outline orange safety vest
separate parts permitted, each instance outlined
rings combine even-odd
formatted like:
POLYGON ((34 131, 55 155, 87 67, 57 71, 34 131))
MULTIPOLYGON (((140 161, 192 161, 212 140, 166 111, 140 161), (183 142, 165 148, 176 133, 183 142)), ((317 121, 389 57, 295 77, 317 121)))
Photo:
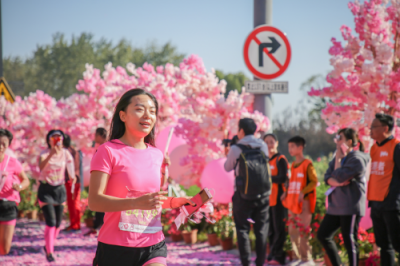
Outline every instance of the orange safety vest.
MULTIPOLYGON (((299 166, 295 168, 293 162, 291 168, 291 176, 288 189, 287 196, 283 202, 282 202, 285 207, 291 211, 296 214, 301 214, 302 210, 303 202, 300 203, 298 200, 300 192, 306 187, 307 183, 307 174, 308 166, 313 163, 310 159, 305 159, 299 166)), ((310 207, 311 213, 314 213, 316 202, 316 189, 313 189, 313 191, 307 194, 310 203, 310 207)))
MULTIPOLYGON (((281 158, 285 159, 287 163, 287 161, 286 157, 283 155, 278 155, 273 159, 269 161, 271 173, 271 176, 275 176, 278 175, 278 171, 277 164, 281 158)), ((279 184, 273 183, 272 182, 272 186, 270 198, 270 206, 276 206, 277 202, 278 192, 279 188, 279 184)), ((283 191, 287 190, 286 189, 284 185, 285 184, 281 184, 283 191)), ((289 168, 289 163, 288 165, 288 170, 289 168)))
POLYGON ((395 164, 393 159, 394 155, 394 151, 396 146, 400 141, 396 139, 390 140, 382 146, 379 146, 375 143, 371 148, 371 167, 370 180, 369 178, 367 197, 369 201, 384 201, 389 192, 389 188, 393 175, 393 171, 395 164))

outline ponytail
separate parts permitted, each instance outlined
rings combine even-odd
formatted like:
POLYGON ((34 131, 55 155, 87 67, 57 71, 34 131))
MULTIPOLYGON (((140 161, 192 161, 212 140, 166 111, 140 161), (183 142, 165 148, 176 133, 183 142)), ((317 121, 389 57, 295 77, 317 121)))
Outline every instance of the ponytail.
POLYGON ((362 144, 361 140, 358 140, 359 148, 359 149, 361 152, 365 152, 365 147, 363 143, 362 144))

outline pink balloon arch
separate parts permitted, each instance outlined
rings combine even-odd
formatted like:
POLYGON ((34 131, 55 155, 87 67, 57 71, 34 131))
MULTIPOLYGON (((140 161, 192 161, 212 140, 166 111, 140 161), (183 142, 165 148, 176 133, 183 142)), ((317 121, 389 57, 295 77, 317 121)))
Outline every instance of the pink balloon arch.
POLYGON ((222 203, 226 204, 231 202, 234 191, 234 179, 235 181, 234 171, 226 172, 224 168, 224 164, 227 158, 221 158, 210 162, 207 164, 202 173, 200 181, 202 187, 204 188, 206 187, 210 189, 212 194, 215 190, 215 193, 213 197, 215 202, 222 203))
POLYGON ((169 168, 169 176, 177 182, 179 183, 184 179, 184 175, 190 172, 190 166, 188 165, 181 165, 180 163, 183 158, 188 155, 189 148, 190 147, 186 144, 178 146, 176 148, 171 151, 170 155, 171 165, 169 168))
MULTIPOLYGON (((165 128, 157 135, 156 140, 156 147, 159 149, 164 153, 169 133, 171 129, 172 128, 176 126, 174 124, 173 126, 169 126, 165 128)), ((181 145, 186 144, 186 141, 176 135, 174 131, 174 133, 171 139, 168 150, 168 152, 170 155, 172 151, 177 147, 181 145)))

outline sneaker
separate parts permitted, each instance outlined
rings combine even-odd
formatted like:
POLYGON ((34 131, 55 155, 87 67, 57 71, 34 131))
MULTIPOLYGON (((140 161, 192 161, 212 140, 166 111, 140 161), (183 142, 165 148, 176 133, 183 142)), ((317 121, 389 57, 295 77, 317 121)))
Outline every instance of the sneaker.
POLYGON ((62 232, 75 232, 80 231, 80 227, 79 229, 74 229, 70 226, 67 227, 62 230, 62 232))
POLYGON ((268 265, 275 265, 273 266, 278 265, 282 265, 282 264, 275 260, 272 260, 268 262, 268 265))
POLYGON ((97 230, 91 229, 91 230, 84 234, 84 236, 97 235, 97 233, 98 235, 97 230))
POLYGON ((48 254, 50 255, 46 255, 46 258, 48 262, 52 262, 55 261, 54 256, 53 258, 53 254, 48 254))
POLYGON ((285 265, 288 266, 297 266, 301 264, 303 262, 300 260, 293 260, 289 262, 285 265))
POLYGON ((312 260, 308 260, 310 261, 303 261, 299 264, 297 265, 301 266, 299 265, 304 266, 316 266, 315 262, 312 260))

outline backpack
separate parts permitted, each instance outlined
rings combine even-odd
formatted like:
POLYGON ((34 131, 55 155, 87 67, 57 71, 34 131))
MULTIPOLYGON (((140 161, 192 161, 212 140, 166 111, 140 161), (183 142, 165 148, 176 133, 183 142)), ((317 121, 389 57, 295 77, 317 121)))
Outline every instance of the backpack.
POLYGON ((239 164, 239 174, 235 180, 237 190, 242 198, 248 200, 254 200, 264 198, 270 194, 271 186, 271 174, 268 159, 264 153, 260 148, 252 148, 248 146, 240 144, 236 144, 242 151, 237 161, 235 168, 239 164))

